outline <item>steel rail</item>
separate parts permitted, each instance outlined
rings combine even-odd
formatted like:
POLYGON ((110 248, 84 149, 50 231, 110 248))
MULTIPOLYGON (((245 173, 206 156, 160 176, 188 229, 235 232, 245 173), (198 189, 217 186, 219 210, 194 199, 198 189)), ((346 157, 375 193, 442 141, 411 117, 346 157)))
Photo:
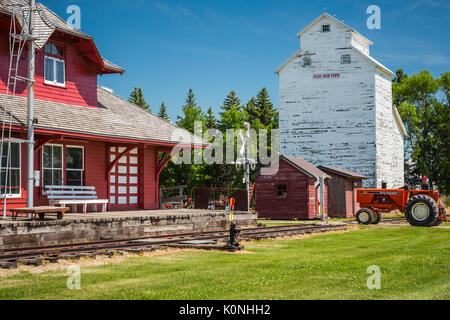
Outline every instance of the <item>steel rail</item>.
MULTIPOLYGON (((42 257, 43 259, 68 254, 104 252, 108 251, 119 250, 133 249, 166 245, 188 241, 209 240, 216 240, 227 239, 229 236, 229 231, 210 231, 199 233, 200 236, 182 237, 175 235, 165 238, 158 236, 154 236, 145 238, 129 239, 125 239, 117 241, 100 242, 79 244, 75 246, 73 245, 68 245, 41 247, 23 250, 19 249, 11 249, 10 253, 3 252, 0 256, 0 262, 5 261, 13 261, 21 259, 25 259, 38 258, 42 257), (152 239, 162 239, 160 240, 146 242, 144 241, 152 239)), ((289 233, 306 233, 316 231, 329 231, 343 228, 343 225, 298 225, 296 226, 285 226, 262 228, 257 228, 243 229, 240 236, 242 238, 250 238, 254 237, 259 238, 272 234, 289 233)))

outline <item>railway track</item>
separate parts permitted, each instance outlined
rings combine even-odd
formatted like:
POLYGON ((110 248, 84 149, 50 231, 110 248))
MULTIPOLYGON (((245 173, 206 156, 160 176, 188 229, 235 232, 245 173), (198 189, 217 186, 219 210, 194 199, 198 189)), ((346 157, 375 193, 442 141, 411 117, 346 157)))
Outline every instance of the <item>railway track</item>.
MULTIPOLYGON (((189 242, 216 241, 226 241, 229 237, 229 231, 207 231, 205 232, 198 232, 170 235, 148 236, 150 237, 116 240, 109 240, 81 243, 11 249, 0 250, 0 268, 14 268, 21 263, 27 265, 40 265, 44 262, 56 262, 61 259, 72 259, 76 260, 85 257, 94 257, 100 255, 112 256, 117 254, 130 253, 142 253, 172 246, 177 246, 183 243, 189 242)), ((271 227, 263 227, 243 229, 239 237, 240 240, 256 240, 286 236, 342 230, 346 229, 345 225, 306 225, 295 225, 271 227)), ((232 251, 236 251, 237 248, 222 246, 215 246, 214 248, 232 251)), ((208 247, 199 245, 200 250, 208 247)), ((197 247, 193 245, 189 247, 197 247)))

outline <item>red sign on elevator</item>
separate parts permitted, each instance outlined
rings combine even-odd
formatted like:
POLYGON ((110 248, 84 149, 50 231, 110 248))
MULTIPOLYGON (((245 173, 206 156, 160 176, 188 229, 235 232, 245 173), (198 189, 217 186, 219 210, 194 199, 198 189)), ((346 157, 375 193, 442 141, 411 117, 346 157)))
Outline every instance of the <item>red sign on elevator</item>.
POLYGON ((313 75, 313 79, 321 79, 336 78, 340 78, 340 74, 338 73, 328 73, 326 74, 315 74, 313 75))

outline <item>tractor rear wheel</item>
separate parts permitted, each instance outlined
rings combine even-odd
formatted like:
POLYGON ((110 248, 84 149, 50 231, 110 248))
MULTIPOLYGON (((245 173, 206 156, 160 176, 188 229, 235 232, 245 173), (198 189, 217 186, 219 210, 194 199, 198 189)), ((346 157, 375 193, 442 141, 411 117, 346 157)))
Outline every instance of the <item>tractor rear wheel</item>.
POLYGON ((367 209, 362 209, 358 211, 356 215, 356 219, 359 224, 370 225, 374 220, 374 215, 371 210, 367 209))
POLYGON ((407 221, 413 226, 426 227, 431 227, 435 225, 438 221, 439 213, 439 208, 435 200, 428 196, 423 195, 419 195, 414 197, 407 203, 405 212, 407 221))
POLYGON ((373 215, 373 219, 372 224, 377 225, 382 221, 382 214, 379 212, 374 212, 373 215))

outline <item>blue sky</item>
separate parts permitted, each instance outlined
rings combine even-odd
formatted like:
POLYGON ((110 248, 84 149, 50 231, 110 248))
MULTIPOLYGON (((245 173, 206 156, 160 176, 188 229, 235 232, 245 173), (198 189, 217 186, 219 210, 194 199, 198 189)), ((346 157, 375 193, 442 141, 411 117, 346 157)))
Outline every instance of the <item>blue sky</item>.
POLYGON ((403 68, 409 75, 428 68, 435 76, 450 69, 450 30, 448 23, 450 16, 450 0, 355 1, 341 0, 325 1, 305 0, 183 0, 79 0, 42 0, 43 3, 62 17, 67 18, 66 8, 74 3, 81 8, 82 18, 81 30, 94 37, 102 55, 127 70, 124 75, 106 75, 99 78, 99 84, 114 89, 117 94, 127 98, 134 86, 142 87, 154 113, 158 112, 161 101, 165 101, 173 121, 179 115, 189 87, 195 91, 199 105, 206 111, 210 105, 217 112, 227 93, 234 89, 245 103, 263 87, 268 89, 274 103, 278 103, 278 82, 274 70, 298 49, 300 43, 294 35, 326 10, 374 42, 370 54, 392 70, 403 68), (382 25, 380 30, 369 30, 365 23, 369 16, 366 12, 367 7, 374 4, 381 8, 382 25))

